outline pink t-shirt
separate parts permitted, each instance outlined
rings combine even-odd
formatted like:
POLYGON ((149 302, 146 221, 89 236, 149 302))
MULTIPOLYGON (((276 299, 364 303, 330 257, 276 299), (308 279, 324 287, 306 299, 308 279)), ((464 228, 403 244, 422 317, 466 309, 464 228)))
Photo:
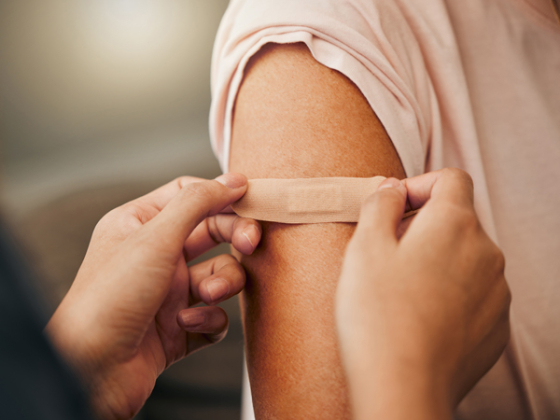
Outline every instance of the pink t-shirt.
POLYGON ((507 264, 506 273, 513 295, 511 343, 497 364, 479 383, 460 406, 457 417, 461 419, 560 419, 560 132, 560 27, 550 0, 233 0, 223 19, 216 41, 212 69, 213 102, 209 119, 213 146, 224 171, 228 170, 232 110, 247 60, 265 43, 305 42, 318 62, 344 74, 358 86, 381 121, 395 146, 408 177, 444 167, 459 167, 469 172, 474 180, 477 211, 486 230, 505 252, 507 264))

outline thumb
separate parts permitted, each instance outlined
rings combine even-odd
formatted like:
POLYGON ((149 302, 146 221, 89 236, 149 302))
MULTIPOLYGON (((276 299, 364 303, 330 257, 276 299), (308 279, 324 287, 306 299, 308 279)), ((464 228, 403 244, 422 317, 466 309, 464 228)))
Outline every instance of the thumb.
POLYGON ((118 265, 115 270, 122 274, 117 287, 126 289, 130 300, 134 302, 143 302, 143 310, 148 315, 155 314, 167 293, 177 269, 177 263, 183 256, 183 247, 186 239, 199 223, 208 216, 216 214, 243 196, 247 187, 247 178, 239 174, 227 174, 215 180, 196 182, 185 185, 167 205, 152 219, 145 224, 127 239, 118 259, 118 265))
POLYGON ((386 247, 388 241, 395 243, 397 242, 397 236, 396 231, 404 213, 407 196, 407 191, 402 182, 395 178, 388 178, 381 183, 376 192, 369 197, 363 204, 360 214, 360 218, 357 226, 356 233, 364 235, 367 238, 368 242, 379 243, 382 248, 386 247))
POLYGON ((149 222, 144 225, 143 234, 151 237, 155 240, 162 240, 161 244, 177 246, 177 249, 181 249, 186 239, 197 226, 201 222, 207 217, 214 215, 242 197, 247 188, 247 178, 241 174, 231 173, 220 176, 215 180, 196 182, 185 185, 177 194, 163 209, 160 213, 149 222))

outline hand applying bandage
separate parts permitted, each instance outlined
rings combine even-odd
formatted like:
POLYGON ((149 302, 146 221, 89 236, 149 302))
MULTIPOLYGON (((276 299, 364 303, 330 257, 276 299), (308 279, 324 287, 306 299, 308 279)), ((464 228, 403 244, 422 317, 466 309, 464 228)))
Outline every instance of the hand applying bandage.
POLYGON ((222 242, 230 242, 241 254, 251 254, 260 240, 261 230, 257 222, 222 212, 245 193, 247 181, 244 176, 231 173, 212 181, 184 177, 176 180, 147 195, 111 211, 96 226, 85 259, 69 292, 48 324, 46 331, 60 352, 78 372, 90 390, 93 407, 102 418, 131 418, 142 406, 149 395, 159 374, 171 364, 196 351, 221 340, 227 332, 228 320, 224 311, 216 306, 191 307, 199 302, 214 305, 240 292, 245 282, 245 273, 237 261, 229 255, 223 255, 188 268, 186 263, 222 242))
POLYGON ((453 410, 468 391, 497 360, 508 341, 510 293, 504 277, 504 258, 500 251, 483 230, 474 211, 472 181, 466 173, 456 169, 446 169, 402 181, 387 179, 363 205, 357 228, 347 248, 337 292, 336 317, 341 354, 349 383, 354 419, 451 419, 453 410), (397 234, 408 199, 413 209, 421 209, 401 237, 397 234))

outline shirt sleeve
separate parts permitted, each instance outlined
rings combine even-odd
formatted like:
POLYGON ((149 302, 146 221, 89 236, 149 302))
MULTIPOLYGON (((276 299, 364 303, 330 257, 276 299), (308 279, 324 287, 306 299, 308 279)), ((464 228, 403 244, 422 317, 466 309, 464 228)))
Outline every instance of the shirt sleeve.
POLYGON ((223 18, 216 39, 212 61, 212 103, 210 113, 210 131, 213 150, 219 160, 223 171, 227 173, 231 140, 232 112, 247 62, 265 43, 305 43, 318 62, 345 75, 359 88, 384 126, 398 153, 408 177, 423 173, 429 146, 432 116, 433 88, 409 17, 392 2, 377 1, 323 0, 233 0, 223 18))

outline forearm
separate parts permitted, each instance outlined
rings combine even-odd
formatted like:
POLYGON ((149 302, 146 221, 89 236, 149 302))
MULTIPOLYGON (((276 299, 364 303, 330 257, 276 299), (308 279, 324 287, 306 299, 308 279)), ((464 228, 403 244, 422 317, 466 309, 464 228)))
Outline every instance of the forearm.
MULTIPOLYGON (((355 358, 355 363, 346 370, 353 410, 353 420, 360 420, 382 419, 387 420, 451 420, 452 416, 446 389, 439 384, 434 376, 434 370, 418 369, 418 367, 396 359, 390 355, 384 362, 382 357, 377 357, 374 352, 364 351, 363 356, 355 358)), ((367 350, 367 346, 361 342, 354 345, 367 350)))

